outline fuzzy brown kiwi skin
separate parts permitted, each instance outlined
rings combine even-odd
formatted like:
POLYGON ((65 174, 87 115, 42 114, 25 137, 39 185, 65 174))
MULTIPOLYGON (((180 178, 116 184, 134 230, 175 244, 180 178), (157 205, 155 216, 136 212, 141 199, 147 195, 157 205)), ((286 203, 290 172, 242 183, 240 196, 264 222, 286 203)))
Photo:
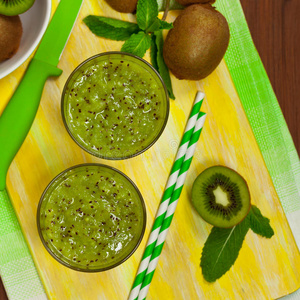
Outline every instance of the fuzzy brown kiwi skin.
POLYGON ((228 47, 230 34, 228 24, 224 16, 209 4, 195 4, 185 8, 176 19, 173 24, 173 28, 168 33, 163 48, 163 54, 164 60, 169 69, 178 79, 199 80, 204 78, 211 74, 221 61, 228 47))
POLYGON ((205 4, 207 3, 212 4, 216 1, 214 0, 177 0, 175 1, 184 6, 186 6, 194 4, 205 4))
POLYGON ((22 24, 19 16, 8 16, 0 15, 0 62, 1 62, 10 58, 16 53, 19 47, 23 31, 22 26, 22 24))
POLYGON ((124 13, 133 13, 136 9, 138 0, 105 0, 112 8, 119 12, 124 13))

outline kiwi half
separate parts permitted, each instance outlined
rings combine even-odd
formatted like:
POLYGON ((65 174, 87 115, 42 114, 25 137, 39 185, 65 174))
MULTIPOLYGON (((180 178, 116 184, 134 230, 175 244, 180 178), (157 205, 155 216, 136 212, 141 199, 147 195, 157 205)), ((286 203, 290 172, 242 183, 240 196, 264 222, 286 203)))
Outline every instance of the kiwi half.
POLYGON ((197 211, 204 220, 217 227, 225 228, 229 228, 234 226, 241 222, 247 215, 251 207, 250 200, 250 195, 247 183, 242 176, 235 171, 227 167, 221 166, 213 166, 203 171, 196 179, 192 188, 192 203, 197 211))
POLYGON ((0 14, 8 16, 15 16, 23 13, 29 9, 33 4, 36 1, 34 0, 0 0, 0 14))

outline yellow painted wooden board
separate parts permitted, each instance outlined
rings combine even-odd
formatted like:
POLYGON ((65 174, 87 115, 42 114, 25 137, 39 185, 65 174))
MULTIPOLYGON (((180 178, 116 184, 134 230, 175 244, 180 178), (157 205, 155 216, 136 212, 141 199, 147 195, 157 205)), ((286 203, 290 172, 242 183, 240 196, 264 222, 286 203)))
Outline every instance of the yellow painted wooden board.
MULTIPOLYGON (((104 300, 127 299, 170 171, 197 89, 203 90, 206 95, 202 109, 208 115, 171 227, 150 288, 148 299, 275 299, 292 292, 300 287, 300 256, 278 198, 227 68, 223 61, 214 73, 204 80, 197 82, 179 81, 172 76, 172 80, 176 101, 171 101, 170 115, 166 129, 156 144, 142 155, 125 161, 107 161, 95 158, 81 150, 70 138, 62 122, 60 110, 60 96, 67 77, 80 62, 97 53, 110 50, 120 50, 122 43, 102 39, 94 36, 83 23, 81 19, 90 14, 108 16, 126 20, 134 20, 132 16, 118 14, 108 7, 104 1, 89 0, 84 2, 82 9, 58 66, 64 71, 60 78, 50 79, 46 84, 36 119, 29 134, 9 170, 7 184, 17 214, 50 299, 99 299, 104 300), (102 273, 87 274, 70 270, 56 262, 43 247, 36 228, 36 211, 39 199, 44 189, 54 176, 65 169, 74 165, 87 162, 105 163, 123 171, 137 184, 145 200, 148 218, 145 236, 140 246, 133 256, 119 267, 102 273), (233 168, 245 177, 251 192, 252 200, 271 221, 275 234, 271 239, 265 239, 249 231, 237 260, 231 270, 215 283, 208 283, 204 280, 199 266, 201 253, 205 241, 212 227, 203 221, 192 207, 190 202, 191 186, 197 175, 206 168, 217 164, 221 164, 233 168)), ((28 60, 24 65, 10 75, 0 81, 1 98, 0 111, 4 108, 24 72, 28 60)), ((170 15, 170 20, 174 19, 175 13, 170 15)), ((53 3, 53 11, 57 4, 56 0, 53 3)))

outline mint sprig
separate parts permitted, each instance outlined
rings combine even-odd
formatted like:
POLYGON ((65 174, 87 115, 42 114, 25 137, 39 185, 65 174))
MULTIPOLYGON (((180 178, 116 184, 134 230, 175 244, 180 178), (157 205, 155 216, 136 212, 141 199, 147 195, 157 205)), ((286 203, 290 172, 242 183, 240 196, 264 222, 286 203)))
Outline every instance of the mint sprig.
POLYGON ((150 47, 151 49, 151 61, 153 66, 161 76, 166 85, 170 99, 175 99, 173 92, 169 71, 164 61, 162 52, 163 42, 162 30, 168 30, 172 28, 172 24, 158 18, 159 9, 157 0, 138 0, 136 15, 137 23, 128 22, 106 17, 88 15, 83 21, 94 34, 101 37, 114 40, 125 41, 121 49, 121 51, 127 52, 142 58, 150 47))
POLYGON ((152 34, 151 39, 151 44, 150 57, 152 66, 157 70, 158 70, 157 57, 157 51, 158 53, 156 42, 156 35, 152 34))
POLYGON ((148 49, 151 47, 151 38, 149 35, 142 31, 138 32, 140 33, 134 34, 122 45, 121 51, 133 54, 134 55, 141 57, 143 57, 148 49))
POLYGON ((246 235, 250 228, 254 232, 264 237, 269 238, 273 236, 274 232, 270 225, 270 220, 262 215, 260 211, 256 206, 252 206, 248 215, 242 222, 232 228, 223 228, 213 227, 210 234, 207 239, 203 248, 202 253, 200 266, 201 266, 203 275, 206 281, 210 282, 214 282, 227 272, 233 265, 237 258, 246 235))
POLYGON ((164 61, 163 56, 163 45, 164 41, 163 38, 162 31, 155 31, 154 34, 157 52, 156 57, 157 69, 163 80, 165 84, 169 94, 170 99, 175 99, 173 92, 171 80, 169 73, 169 70, 164 61))
POLYGON ((209 236, 205 244, 202 252, 201 263, 202 272, 205 279, 209 282, 214 282, 228 271, 237 259, 238 255, 243 243, 245 237, 249 229, 249 221, 247 217, 246 219, 239 224, 230 229, 224 228, 213 227, 209 236))
POLYGON ((158 13, 158 5, 156 0, 139 0, 137 4, 136 17, 139 28, 143 30, 147 30, 155 21, 157 19, 158 13))
POLYGON ((267 238, 271 238, 274 234, 274 232, 271 226, 270 225, 270 220, 262 215, 260 211, 256 206, 252 205, 251 209, 249 213, 249 224, 252 231, 262 236, 267 238))
POLYGON ((103 17, 99 16, 90 15, 83 19, 83 21, 95 35, 109 39, 120 41, 124 41, 129 39, 132 35, 138 33, 140 29, 137 24, 116 19, 103 17))

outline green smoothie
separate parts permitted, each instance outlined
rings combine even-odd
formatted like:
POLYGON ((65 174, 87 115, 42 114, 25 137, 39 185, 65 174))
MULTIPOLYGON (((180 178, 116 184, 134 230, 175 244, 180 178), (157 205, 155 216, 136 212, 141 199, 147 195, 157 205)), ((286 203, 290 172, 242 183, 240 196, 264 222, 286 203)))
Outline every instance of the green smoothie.
POLYGON ((169 109, 169 105, 167 93, 163 83, 159 76, 153 68, 143 60, 130 55, 114 52, 104 54, 91 58, 76 68, 67 81, 62 98, 62 113, 67 130, 75 141, 88 152, 99 157, 111 159, 119 159, 134 156, 146 150, 157 140, 166 125, 169 109))
POLYGON ((67 170, 56 177, 45 191, 39 205, 37 219, 40 236, 48 251, 63 264, 74 269, 84 271, 101 271, 114 267, 128 258, 134 251, 140 242, 144 233, 146 221, 145 206, 140 193, 130 180, 118 171, 107 166, 94 164, 82 165, 67 170))

